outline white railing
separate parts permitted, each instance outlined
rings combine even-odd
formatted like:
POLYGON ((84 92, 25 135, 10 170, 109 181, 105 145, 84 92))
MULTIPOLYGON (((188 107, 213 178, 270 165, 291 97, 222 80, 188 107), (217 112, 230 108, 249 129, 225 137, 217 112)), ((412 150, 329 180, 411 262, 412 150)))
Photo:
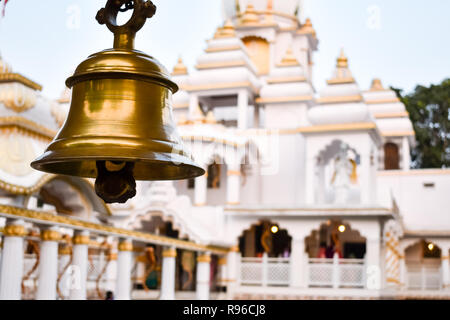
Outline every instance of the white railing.
POLYGON ((243 285, 272 286, 288 286, 290 282, 290 258, 269 258, 266 254, 260 258, 251 258, 245 257, 241 258, 240 267, 240 284, 243 285))
POLYGON ((440 266, 436 266, 419 264, 408 264, 407 267, 406 285, 407 289, 416 290, 436 290, 442 288, 442 276, 440 266))
POLYGON ((339 259, 336 255, 333 259, 321 258, 309 258, 307 271, 308 273, 308 286, 313 287, 349 288, 365 288, 365 264, 364 259, 339 259))

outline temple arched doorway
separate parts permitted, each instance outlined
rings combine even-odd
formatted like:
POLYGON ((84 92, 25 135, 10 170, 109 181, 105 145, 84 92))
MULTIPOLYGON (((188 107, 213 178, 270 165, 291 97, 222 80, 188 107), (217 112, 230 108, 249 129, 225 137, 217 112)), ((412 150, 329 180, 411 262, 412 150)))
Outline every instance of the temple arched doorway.
POLYGON ((242 236, 239 237, 239 248, 243 257, 262 257, 265 252, 270 257, 289 257, 291 252, 291 237, 286 230, 280 228, 278 224, 268 220, 263 220, 243 232, 242 236))
POLYGON ((406 279, 406 287, 409 289, 438 289, 442 286, 441 263, 441 248, 436 244, 425 239, 421 239, 405 249, 406 279))

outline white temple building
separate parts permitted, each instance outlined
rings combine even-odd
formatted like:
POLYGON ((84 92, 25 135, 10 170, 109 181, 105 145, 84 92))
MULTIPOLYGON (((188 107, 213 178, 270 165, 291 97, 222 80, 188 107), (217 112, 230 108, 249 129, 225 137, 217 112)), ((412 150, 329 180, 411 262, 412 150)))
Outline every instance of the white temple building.
POLYGON ((70 90, 66 90, 57 102, 40 95, 41 86, 13 70, 4 60, 0 60, 0 222, 2 237, 0 256, 0 299, 104 299, 107 291, 113 292, 116 299, 369 299, 450 298, 450 199, 446 196, 450 187, 450 169, 410 169, 410 149, 415 145, 415 134, 407 111, 393 91, 384 87, 379 79, 374 79, 369 89, 360 88, 351 71, 351 61, 341 48, 336 48, 336 64, 323 90, 317 92, 312 84, 314 54, 319 48, 319 41, 311 21, 302 17, 300 0, 223 0, 224 20, 196 61, 195 70, 188 70, 180 57, 171 75, 181 89, 173 97, 173 115, 179 134, 197 162, 208 173, 195 179, 170 182, 138 182, 137 196, 123 205, 106 205, 95 193, 92 180, 47 174, 33 170, 29 163, 43 152, 64 121, 70 104, 70 90))

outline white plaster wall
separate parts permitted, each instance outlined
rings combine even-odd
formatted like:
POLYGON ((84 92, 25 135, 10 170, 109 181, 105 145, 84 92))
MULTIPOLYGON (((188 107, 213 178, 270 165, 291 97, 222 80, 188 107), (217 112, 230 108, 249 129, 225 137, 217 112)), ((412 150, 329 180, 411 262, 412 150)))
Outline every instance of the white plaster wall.
POLYGON ((449 195, 450 185, 450 170, 438 170, 411 170, 406 172, 398 171, 382 171, 378 173, 378 190, 379 200, 384 206, 391 207, 390 194, 392 194, 396 201, 404 220, 405 227, 409 230, 450 230, 450 199, 449 195), (424 187, 423 183, 434 183, 434 188, 428 188, 424 187))

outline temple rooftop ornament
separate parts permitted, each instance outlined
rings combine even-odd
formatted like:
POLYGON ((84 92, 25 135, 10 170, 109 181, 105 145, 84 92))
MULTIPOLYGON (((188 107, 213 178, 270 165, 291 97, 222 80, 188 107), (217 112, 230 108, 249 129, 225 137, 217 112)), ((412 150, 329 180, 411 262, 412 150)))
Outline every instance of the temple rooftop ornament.
POLYGON ((375 79, 372 80, 372 82, 371 86, 370 91, 383 91, 385 90, 380 79, 375 78, 375 79))
POLYGON ((205 171, 195 163, 184 147, 176 129, 172 113, 172 94, 178 90, 178 86, 169 78, 168 72, 156 59, 134 48, 135 35, 156 12, 156 8, 151 1, 139 0, 108 0, 105 7, 98 11, 96 18, 100 24, 105 24, 114 35, 114 47, 97 53, 90 56, 78 66, 73 76, 69 77, 66 82, 67 87, 73 89, 70 110, 65 123, 43 155, 30 164, 35 169, 50 173, 91 178, 96 178, 95 188, 96 194, 107 203, 123 203, 136 195, 136 180, 172 180, 193 178, 202 175, 205 171), (117 25, 116 20, 118 13, 133 10, 130 20, 121 26, 117 25))
POLYGON ((283 58, 279 64, 277 64, 277 67, 285 67, 296 66, 300 66, 300 64, 297 59, 294 55, 292 50, 293 49, 289 47, 286 52, 283 58))
POLYGON ((181 57, 179 57, 178 61, 173 70, 171 75, 173 76, 178 75, 187 75, 188 73, 187 67, 185 66, 181 57))
POLYGON ((241 24, 244 25, 255 25, 260 23, 259 17, 258 16, 253 5, 252 4, 248 4, 244 13, 241 19, 241 24))

